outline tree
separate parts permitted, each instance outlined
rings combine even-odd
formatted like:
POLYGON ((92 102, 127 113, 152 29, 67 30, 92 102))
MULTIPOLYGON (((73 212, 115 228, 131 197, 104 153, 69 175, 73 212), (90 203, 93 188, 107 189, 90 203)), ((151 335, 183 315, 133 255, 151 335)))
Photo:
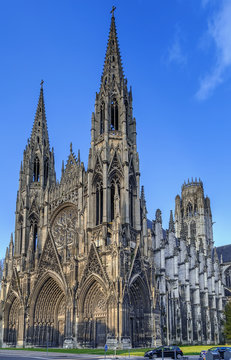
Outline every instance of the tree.
POLYGON ((225 307, 225 317, 224 332, 227 340, 230 340, 231 338, 231 301, 227 302, 227 303, 225 307))

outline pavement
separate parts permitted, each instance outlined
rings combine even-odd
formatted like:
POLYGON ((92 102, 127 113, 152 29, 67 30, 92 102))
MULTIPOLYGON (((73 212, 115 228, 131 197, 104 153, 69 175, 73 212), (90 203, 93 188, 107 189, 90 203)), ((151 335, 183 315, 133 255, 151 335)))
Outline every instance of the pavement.
MULTIPOLYGON (((110 355, 105 357, 101 355, 83 354, 70 354, 50 352, 46 353, 46 352, 33 351, 13 350, 0 350, 0 359, 5 360, 19 360, 23 359, 32 360, 38 359, 43 360, 75 360, 73 359, 82 360, 114 360, 118 359, 119 360, 144 360, 143 356, 117 356, 115 357, 110 355)), ((188 360, 198 360, 199 356, 187 356, 188 360)), ((170 360, 170 358, 166 358, 166 360, 170 360)))

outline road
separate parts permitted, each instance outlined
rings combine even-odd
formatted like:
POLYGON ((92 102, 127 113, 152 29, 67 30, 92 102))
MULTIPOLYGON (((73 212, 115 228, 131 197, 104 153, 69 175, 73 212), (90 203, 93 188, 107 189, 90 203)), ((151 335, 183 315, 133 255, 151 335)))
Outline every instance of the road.
MULTIPOLYGON (((17 350, 0 350, 0 359, 9 360, 22 360, 20 359, 35 360, 39 359, 42 360, 75 360, 73 359, 82 360, 105 360, 105 359, 104 356, 100 355, 82 354, 74 354, 56 353, 52 353, 40 352, 17 350)), ((143 357, 139 356, 126 356, 119 356, 115 358, 114 356, 108 356, 107 355, 106 360, 143 360, 143 357)), ((188 360, 198 360, 198 356, 190 356, 189 355, 188 360)), ((165 359, 169 360, 169 358, 165 359)))

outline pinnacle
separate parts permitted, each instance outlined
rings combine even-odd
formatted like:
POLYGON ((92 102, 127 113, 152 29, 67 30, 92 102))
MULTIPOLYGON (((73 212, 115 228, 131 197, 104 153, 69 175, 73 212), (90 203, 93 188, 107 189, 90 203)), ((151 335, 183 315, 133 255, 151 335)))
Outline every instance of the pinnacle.
POLYGON ((171 209, 170 213, 169 228, 169 232, 173 232, 174 234, 175 230, 174 222, 173 217, 173 213, 171 209))

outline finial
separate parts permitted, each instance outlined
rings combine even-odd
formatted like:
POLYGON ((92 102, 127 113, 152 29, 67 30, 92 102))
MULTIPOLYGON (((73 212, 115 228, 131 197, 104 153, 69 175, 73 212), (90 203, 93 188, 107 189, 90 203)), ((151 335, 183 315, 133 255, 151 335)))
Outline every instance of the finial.
POLYGON ((109 12, 113 15, 111 16, 114 17, 114 12, 116 9, 116 8, 113 4, 112 10, 109 12))
POLYGON ((43 89, 43 85, 44 81, 42 79, 40 84, 41 88, 42 89, 43 89))
POLYGON ((72 154, 72 141, 70 144, 70 151, 72 154))

